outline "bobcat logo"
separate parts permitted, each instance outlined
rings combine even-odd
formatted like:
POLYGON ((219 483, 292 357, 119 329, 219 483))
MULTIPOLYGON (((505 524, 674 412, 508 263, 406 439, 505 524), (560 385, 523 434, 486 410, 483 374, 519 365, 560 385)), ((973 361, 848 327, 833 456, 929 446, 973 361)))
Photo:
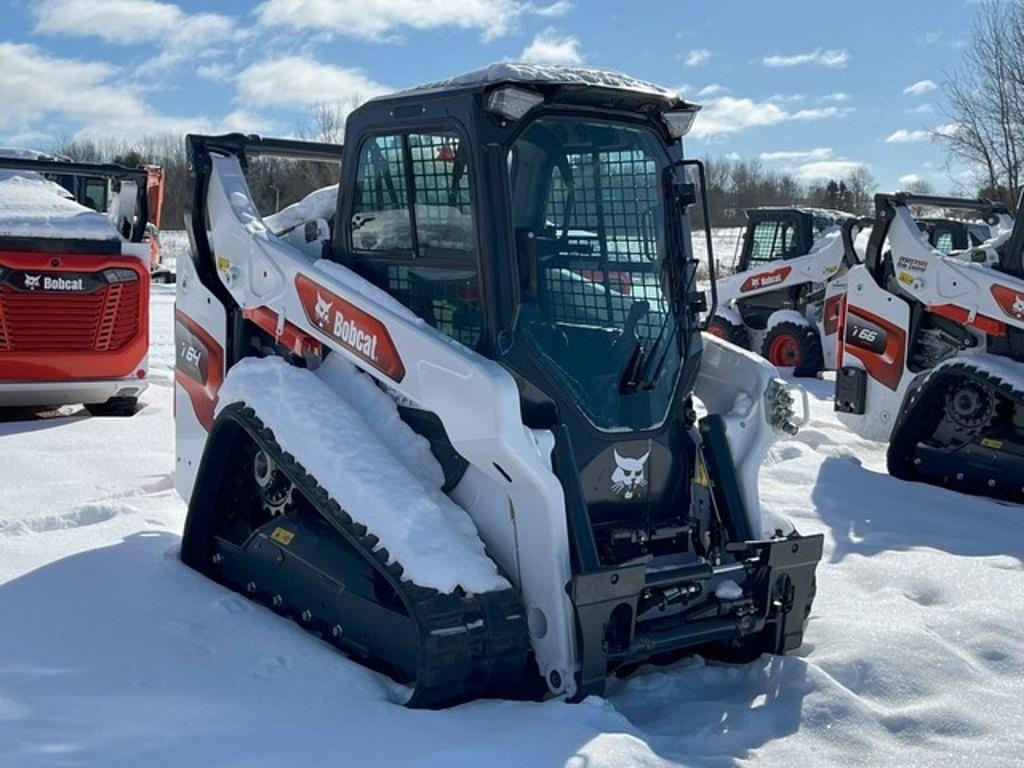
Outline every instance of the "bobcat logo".
POLYGON ((24 287, 29 290, 34 290, 40 287, 41 275, 30 275, 26 274, 24 277, 24 287))
POLYGON ((647 483, 645 475, 645 466, 649 456, 649 452, 638 458, 632 458, 624 457, 614 451, 616 467, 611 476, 612 488, 615 493, 622 493, 626 500, 633 499, 647 483))
POLYGON ((1018 318, 1024 319, 1024 297, 1017 295, 1011 309, 1012 314, 1018 318))
POLYGON ((328 327, 330 312, 334 302, 326 302, 318 292, 316 303, 314 310, 317 323, 322 329, 328 327))

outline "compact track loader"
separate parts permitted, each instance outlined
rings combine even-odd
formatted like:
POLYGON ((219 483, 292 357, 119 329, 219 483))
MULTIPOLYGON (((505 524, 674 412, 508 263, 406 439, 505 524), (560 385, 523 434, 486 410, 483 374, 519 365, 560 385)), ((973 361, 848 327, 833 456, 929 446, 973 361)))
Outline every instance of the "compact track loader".
POLYGON ((1012 230, 1001 226, 996 237, 969 251, 944 254, 936 249, 911 215, 910 205, 930 205, 975 212, 990 220, 1008 216, 1006 209, 989 201, 939 198, 906 194, 880 195, 875 198, 876 214, 864 264, 851 269, 841 312, 840 370, 837 374, 835 406, 840 420, 865 437, 889 441, 888 469, 896 477, 933 483, 968 493, 1024 502, 1024 229, 1019 210, 1012 230))
POLYGON ((856 253, 844 248, 841 229, 848 222, 860 223, 851 213, 809 208, 767 207, 746 210, 747 224, 734 274, 719 280, 717 312, 710 324, 709 332, 741 347, 758 351, 776 366, 793 368, 795 376, 813 376, 834 366, 840 301, 842 296, 842 279, 850 268, 858 263, 856 253))
POLYGON ((146 388, 149 335, 150 245, 145 242, 147 217, 146 171, 117 165, 86 164, 40 159, 7 150, 0 152, 0 407, 44 406, 81 403, 95 415, 128 416, 135 412, 138 397, 146 388), (102 192, 105 213, 77 201, 102 192))
POLYGON ((348 117, 345 147, 233 135, 189 137, 191 260, 178 265, 176 406, 178 488, 189 506, 181 553, 184 563, 296 621, 352 657, 411 686, 409 706, 445 706, 479 696, 600 695, 610 672, 689 651, 740 660, 799 647, 812 600, 822 542, 762 513, 758 499, 758 466, 776 435, 798 429, 792 394, 765 360, 700 333, 706 299, 697 289, 688 208, 704 199, 701 163, 683 158, 681 141, 699 109, 669 91, 605 70, 502 65, 367 102, 348 117), (339 182, 269 217, 256 211, 245 177, 246 165, 260 156, 340 163, 339 182))

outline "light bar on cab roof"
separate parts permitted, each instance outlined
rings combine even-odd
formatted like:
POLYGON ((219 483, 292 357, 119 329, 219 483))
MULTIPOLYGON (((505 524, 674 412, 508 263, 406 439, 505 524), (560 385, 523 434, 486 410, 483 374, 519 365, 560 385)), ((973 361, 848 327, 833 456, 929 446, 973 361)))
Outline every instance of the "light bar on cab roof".
POLYGON ((545 98, 536 92, 506 85, 491 92, 487 101, 487 110, 506 118, 515 121, 519 120, 529 111, 543 102, 545 98))
POLYGON ((689 108, 664 112, 662 116, 670 134, 675 139, 680 139, 689 133, 692 128, 700 107, 695 105, 689 108))

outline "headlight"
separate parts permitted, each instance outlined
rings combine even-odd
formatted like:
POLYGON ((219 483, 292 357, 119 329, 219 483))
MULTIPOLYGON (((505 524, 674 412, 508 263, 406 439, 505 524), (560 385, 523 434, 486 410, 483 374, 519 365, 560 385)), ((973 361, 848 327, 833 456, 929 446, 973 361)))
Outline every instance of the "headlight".
POLYGON ((487 99, 487 111, 497 114, 514 121, 521 119, 526 113, 543 102, 545 98, 538 93, 520 88, 508 86, 493 90, 487 99))
POLYGON ((688 109, 671 111, 663 113, 662 118, 666 125, 671 136, 675 139, 680 139, 689 133, 693 125, 700 108, 698 105, 688 109))

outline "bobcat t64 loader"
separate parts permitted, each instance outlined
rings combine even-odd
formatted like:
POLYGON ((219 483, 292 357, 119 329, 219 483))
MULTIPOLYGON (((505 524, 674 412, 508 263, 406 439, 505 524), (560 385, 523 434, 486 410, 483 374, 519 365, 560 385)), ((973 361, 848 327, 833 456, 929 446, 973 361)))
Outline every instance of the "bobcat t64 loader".
POLYGON ((989 219, 1010 218, 1004 208, 984 200, 965 200, 896 194, 875 196, 876 216, 864 264, 850 270, 840 320, 840 359, 835 404, 840 420, 865 437, 889 441, 888 468, 894 476, 946 486, 969 493, 1024 502, 1024 262, 1024 228, 1018 211, 1014 228, 998 227, 996 236, 970 251, 942 254, 911 216, 910 205, 931 205, 976 212, 989 219))
POLYGON ((137 398, 147 387, 150 246, 144 241, 147 221, 146 171, 117 165, 84 164, 35 158, 32 153, 4 150, 0 159, 0 406, 39 406, 80 403, 96 415, 129 415, 135 412, 137 398), (100 212, 78 201, 102 193, 107 212, 100 212))
POLYGON ((297 621, 347 654, 410 685, 411 706, 442 706, 481 696, 599 695, 609 672, 685 651, 741 660, 798 647, 814 593, 822 536, 804 536, 762 513, 758 500, 758 465, 777 434, 797 428, 793 397, 766 361, 699 332, 705 301, 696 288, 687 209, 703 198, 691 179, 702 167, 682 157, 681 140, 699 109, 666 90, 607 71, 503 65, 367 102, 348 117, 345 147, 234 136, 190 136, 192 259, 178 268, 176 406, 178 488, 190 507, 180 554, 191 567, 297 621), (259 156, 340 163, 339 183, 265 218, 253 205, 244 169, 259 156))
POLYGON ((858 226, 858 220, 850 214, 822 209, 769 207, 746 210, 748 221, 734 275, 719 280, 717 313, 710 323, 709 332, 742 347, 758 351, 775 366, 793 367, 795 376, 816 376, 822 369, 834 366, 842 277, 857 263, 855 250, 844 248, 842 229, 858 226))

